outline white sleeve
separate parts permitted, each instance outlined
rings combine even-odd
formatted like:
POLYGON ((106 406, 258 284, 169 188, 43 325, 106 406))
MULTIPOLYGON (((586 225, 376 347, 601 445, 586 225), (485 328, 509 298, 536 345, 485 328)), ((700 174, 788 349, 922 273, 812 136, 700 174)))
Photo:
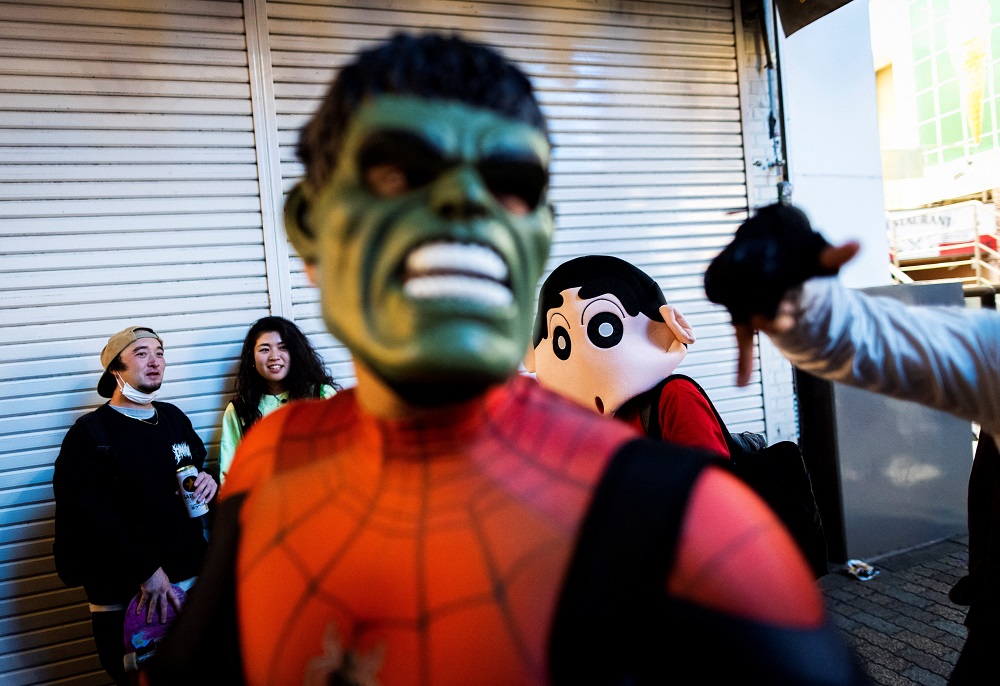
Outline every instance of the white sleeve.
POLYGON ((798 297, 798 325, 789 333, 771 336, 772 340, 793 365, 817 376, 901 399, 914 401, 981 424, 988 433, 1000 434, 1000 314, 956 307, 906 306, 891 298, 875 297, 846 289, 833 277, 807 281, 798 297))

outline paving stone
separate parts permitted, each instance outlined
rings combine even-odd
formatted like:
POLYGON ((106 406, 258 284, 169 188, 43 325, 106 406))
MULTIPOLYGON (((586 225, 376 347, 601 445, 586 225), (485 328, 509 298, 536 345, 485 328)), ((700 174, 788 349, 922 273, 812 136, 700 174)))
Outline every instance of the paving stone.
POLYGON ((839 614, 831 614, 831 622, 838 628, 847 633, 851 632, 861 625, 852 619, 839 614))
POLYGON ((903 589, 897 589, 889 587, 884 589, 883 593, 890 598, 908 605, 920 608, 925 608, 931 601, 927 598, 903 589))
POLYGON ((868 599, 860 599, 850 604, 853 606, 867 613, 885 620, 891 619, 900 614, 895 609, 886 606, 885 599, 882 595, 868 599))
POLYGON ((968 609, 949 604, 947 605, 937 605, 929 606, 928 610, 939 616, 951 621, 955 623, 964 624, 965 617, 968 609))
POLYGON ((965 643, 965 635, 959 636, 947 633, 937 639, 937 640, 955 650, 960 652, 965 643))
POLYGON ((958 636, 963 638, 967 636, 967 630, 964 625, 945 620, 941 620, 933 625, 955 636, 958 636))
MULTIPOLYGON (((940 613, 933 612, 920 608, 901 604, 899 608, 901 616, 922 624, 930 628, 932 623, 941 619, 940 613)), ((941 633, 940 629, 933 629, 934 632, 941 633)))
POLYGON ((861 641, 854 645, 857 653, 861 658, 895 671, 902 674, 905 670, 914 666, 906 660, 872 644, 864 641, 861 641))
POLYGON ((946 686, 947 682, 947 678, 927 671, 918 667, 914 667, 905 671, 903 675, 908 678, 914 683, 923 686, 946 686))
POLYGON ((854 600, 857 596, 851 588, 835 587, 826 591, 825 594, 828 599, 833 599, 844 602, 849 602, 854 600))
POLYGON ((891 635, 899 632, 901 628, 882 619, 863 611, 853 618, 855 621, 884 633, 891 635))
POLYGON ((951 650, 941 657, 942 661, 946 662, 953 667, 957 662, 960 655, 960 648, 957 650, 951 650))
POLYGON ((939 659, 943 659, 945 655, 954 651, 949 647, 936 641, 919 634, 908 631, 902 631, 894 638, 899 642, 904 643, 939 659))
POLYGON ((866 626, 861 626, 854 632, 855 636, 897 655, 901 653, 907 645, 904 642, 866 626))
MULTIPOLYGON (((929 639, 938 640, 942 636, 948 633, 934 626, 914 619, 906 616, 901 616, 895 620, 894 624, 913 633, 918 634, 929 639)), ((938 617, 932 621, 941 621, 938 617)))
POLYGON ((952 667, 953 666, 912 646, 907 646, 897 654, 898 656, 933 674, 946 677, 951 673, 952 667))
POLYGON ((872 679, 876 683, 885 686, 912 686, 912 680, 894 671, 880 665, 873 663, 867 663, 864 667, 866 672, 872 679))

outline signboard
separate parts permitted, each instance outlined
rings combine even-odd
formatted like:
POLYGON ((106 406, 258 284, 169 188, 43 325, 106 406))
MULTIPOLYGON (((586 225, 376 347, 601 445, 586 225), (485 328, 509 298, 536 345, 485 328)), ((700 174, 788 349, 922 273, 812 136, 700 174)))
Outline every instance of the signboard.
POLYGON ((995 234, 994 208, 977 201, 970 201, 945 206, 905 211, 886 212, 886 221, 891 251, 903 260, 939 256, 948 243, 973 242, 979 234, 995 234))

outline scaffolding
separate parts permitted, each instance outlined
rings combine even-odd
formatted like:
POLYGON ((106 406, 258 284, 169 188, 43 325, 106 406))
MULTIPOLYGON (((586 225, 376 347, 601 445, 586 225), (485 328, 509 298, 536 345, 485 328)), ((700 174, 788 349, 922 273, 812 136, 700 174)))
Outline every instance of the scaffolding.
POLYGON ((996 209, 977 200, 938 207, 904 212, 887 213, 891 264, 889 273, 897 283, 921 282, 959 282, 966 286, 1000 284, 1000 253, 998 249, 996 209))

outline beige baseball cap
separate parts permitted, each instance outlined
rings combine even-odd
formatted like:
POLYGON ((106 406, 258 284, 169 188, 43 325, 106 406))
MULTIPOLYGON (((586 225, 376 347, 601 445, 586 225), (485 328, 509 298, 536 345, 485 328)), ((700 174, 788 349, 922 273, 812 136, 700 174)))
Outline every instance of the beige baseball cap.
POLYGON ((114 376, 108 371, 108 367, 114 359, 132 343, 143 338, 156 338, 162 347, 162 339, 150 327, 134 326, 125 329, 111 336, 101 353, 100 359, 104 372, 99 381, 97 389, 100 396, 107 398, 111 398, 117 385, 114 376))

